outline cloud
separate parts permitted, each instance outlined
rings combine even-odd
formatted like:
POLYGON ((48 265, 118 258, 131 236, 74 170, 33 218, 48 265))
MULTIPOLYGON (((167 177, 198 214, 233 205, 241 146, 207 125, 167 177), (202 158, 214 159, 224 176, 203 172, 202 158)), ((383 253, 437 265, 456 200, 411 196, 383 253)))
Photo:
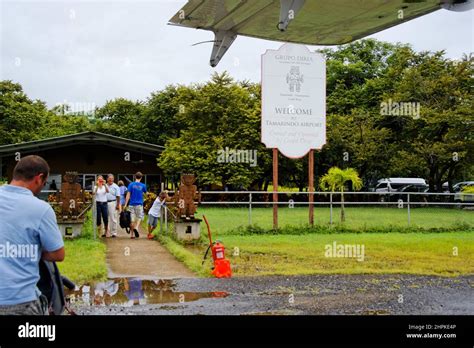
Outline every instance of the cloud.
MULTIPOLYGON (((59 102, 77 102, 101 105, 107 100, 119 97, 142 100, 168 84, 202 82, 208 80, 213 71, 229 71, 232 76, 238 79, 260 80, 260 56, 268 49, 277 49, 282 43, 243 37, 239 37, 215 70, 208 65, 212 44, 192 45, 197 42, 214 39, 212 33, 167 25, 167 21, 184 5, 186 1, 22 1, 0 0, 1 38, 0 78, 13 80, 22 84, 29 97, 45 100, 50 107, 59 102)), ((439 11, 371 36, 380 40, 409 43, 417 50, 446 50, 448 56, 454 58, 473 51, 473 11, 462 13, 439 11)))

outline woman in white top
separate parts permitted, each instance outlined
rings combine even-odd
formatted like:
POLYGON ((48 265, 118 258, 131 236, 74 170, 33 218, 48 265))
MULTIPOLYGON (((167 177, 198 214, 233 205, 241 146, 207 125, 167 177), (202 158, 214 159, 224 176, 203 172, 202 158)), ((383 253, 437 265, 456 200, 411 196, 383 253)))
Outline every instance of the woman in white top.
POLYGON ((101 217, 105 227, 103 232, 102 237, 109 237, 108 230, 108 215, 107 198, 107 194, 109 191, 104 179, 103 176, 99 176, 97 182, 96 187, 95 185, 93 192, 93 196, 94 194, 96 199, 97 217, 97 225, 99 232, 101 228, 101 217))

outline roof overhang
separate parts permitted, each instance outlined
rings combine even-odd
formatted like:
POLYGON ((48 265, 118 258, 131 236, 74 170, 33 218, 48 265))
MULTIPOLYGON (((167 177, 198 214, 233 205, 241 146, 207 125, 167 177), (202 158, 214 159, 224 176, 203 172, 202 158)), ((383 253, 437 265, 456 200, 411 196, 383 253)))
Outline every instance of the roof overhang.
POLYGON ((111 147, 118 148, 150 155, 155 156, 159 155, 164 150, 163 146, 143 142, 132 140, 97 132, 85 132, 40 140, 0 146, 0 157, 10 156, 16 152, 20 152, 23 154, 28 154, 55 149, 67 147, 74 145, 106 145, 111 147))

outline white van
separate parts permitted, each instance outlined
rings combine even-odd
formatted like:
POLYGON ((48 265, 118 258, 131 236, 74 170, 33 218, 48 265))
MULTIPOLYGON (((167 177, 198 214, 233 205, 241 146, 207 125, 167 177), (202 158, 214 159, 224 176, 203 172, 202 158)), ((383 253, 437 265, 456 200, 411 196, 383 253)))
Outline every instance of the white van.
MULTIPOLYGON (((378 199, 380 202, 393 201, 407 201, 407 195, 402 193, 414 192, 419 194, 419 192, 423 193, 428 191, 429 187, 424 179, 420 178, 386 178, 379 180, 375 188, 375 192, 385 193, 388 195, 378 195, 378 199)), ((422 197, 418 195, 411 198, 412 201, 421 201, 426 202, 427 198, 423 195, 422 197)))
POLYGON ((403 192, 407 186, 412 186, 419 187, 423 189, 428 188, 428 186, 425 179, 419 178, 387 178, 383 179, 379 179, 375 189, 376 192, 403 192))

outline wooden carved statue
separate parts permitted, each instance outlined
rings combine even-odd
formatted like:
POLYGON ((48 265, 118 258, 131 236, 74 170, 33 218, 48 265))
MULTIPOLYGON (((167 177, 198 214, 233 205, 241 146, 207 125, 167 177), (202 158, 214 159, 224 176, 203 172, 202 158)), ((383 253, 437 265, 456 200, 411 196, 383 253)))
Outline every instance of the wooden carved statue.
POLYGON ((197 186, 194 184, 196 180, 194 174, 183 174, 181 177, 181 182, 177 196, 176 194, 177 201, 178 213, 178 217, 188 219, 194 219, 194 215, 196 211, 195 200, 200 200, 200 195, 197 190, 197 186))
POLYGON ((65 172, 67 173, 63 176, 63 180, 61 186, 61 195, 60 199, 61 205, 61 218, 73 218, 77 217, 80 213, 80 206, 84 200, 83 197, 83 192, 81 186, 77 181, 77 173, 71 172, 65 172))

